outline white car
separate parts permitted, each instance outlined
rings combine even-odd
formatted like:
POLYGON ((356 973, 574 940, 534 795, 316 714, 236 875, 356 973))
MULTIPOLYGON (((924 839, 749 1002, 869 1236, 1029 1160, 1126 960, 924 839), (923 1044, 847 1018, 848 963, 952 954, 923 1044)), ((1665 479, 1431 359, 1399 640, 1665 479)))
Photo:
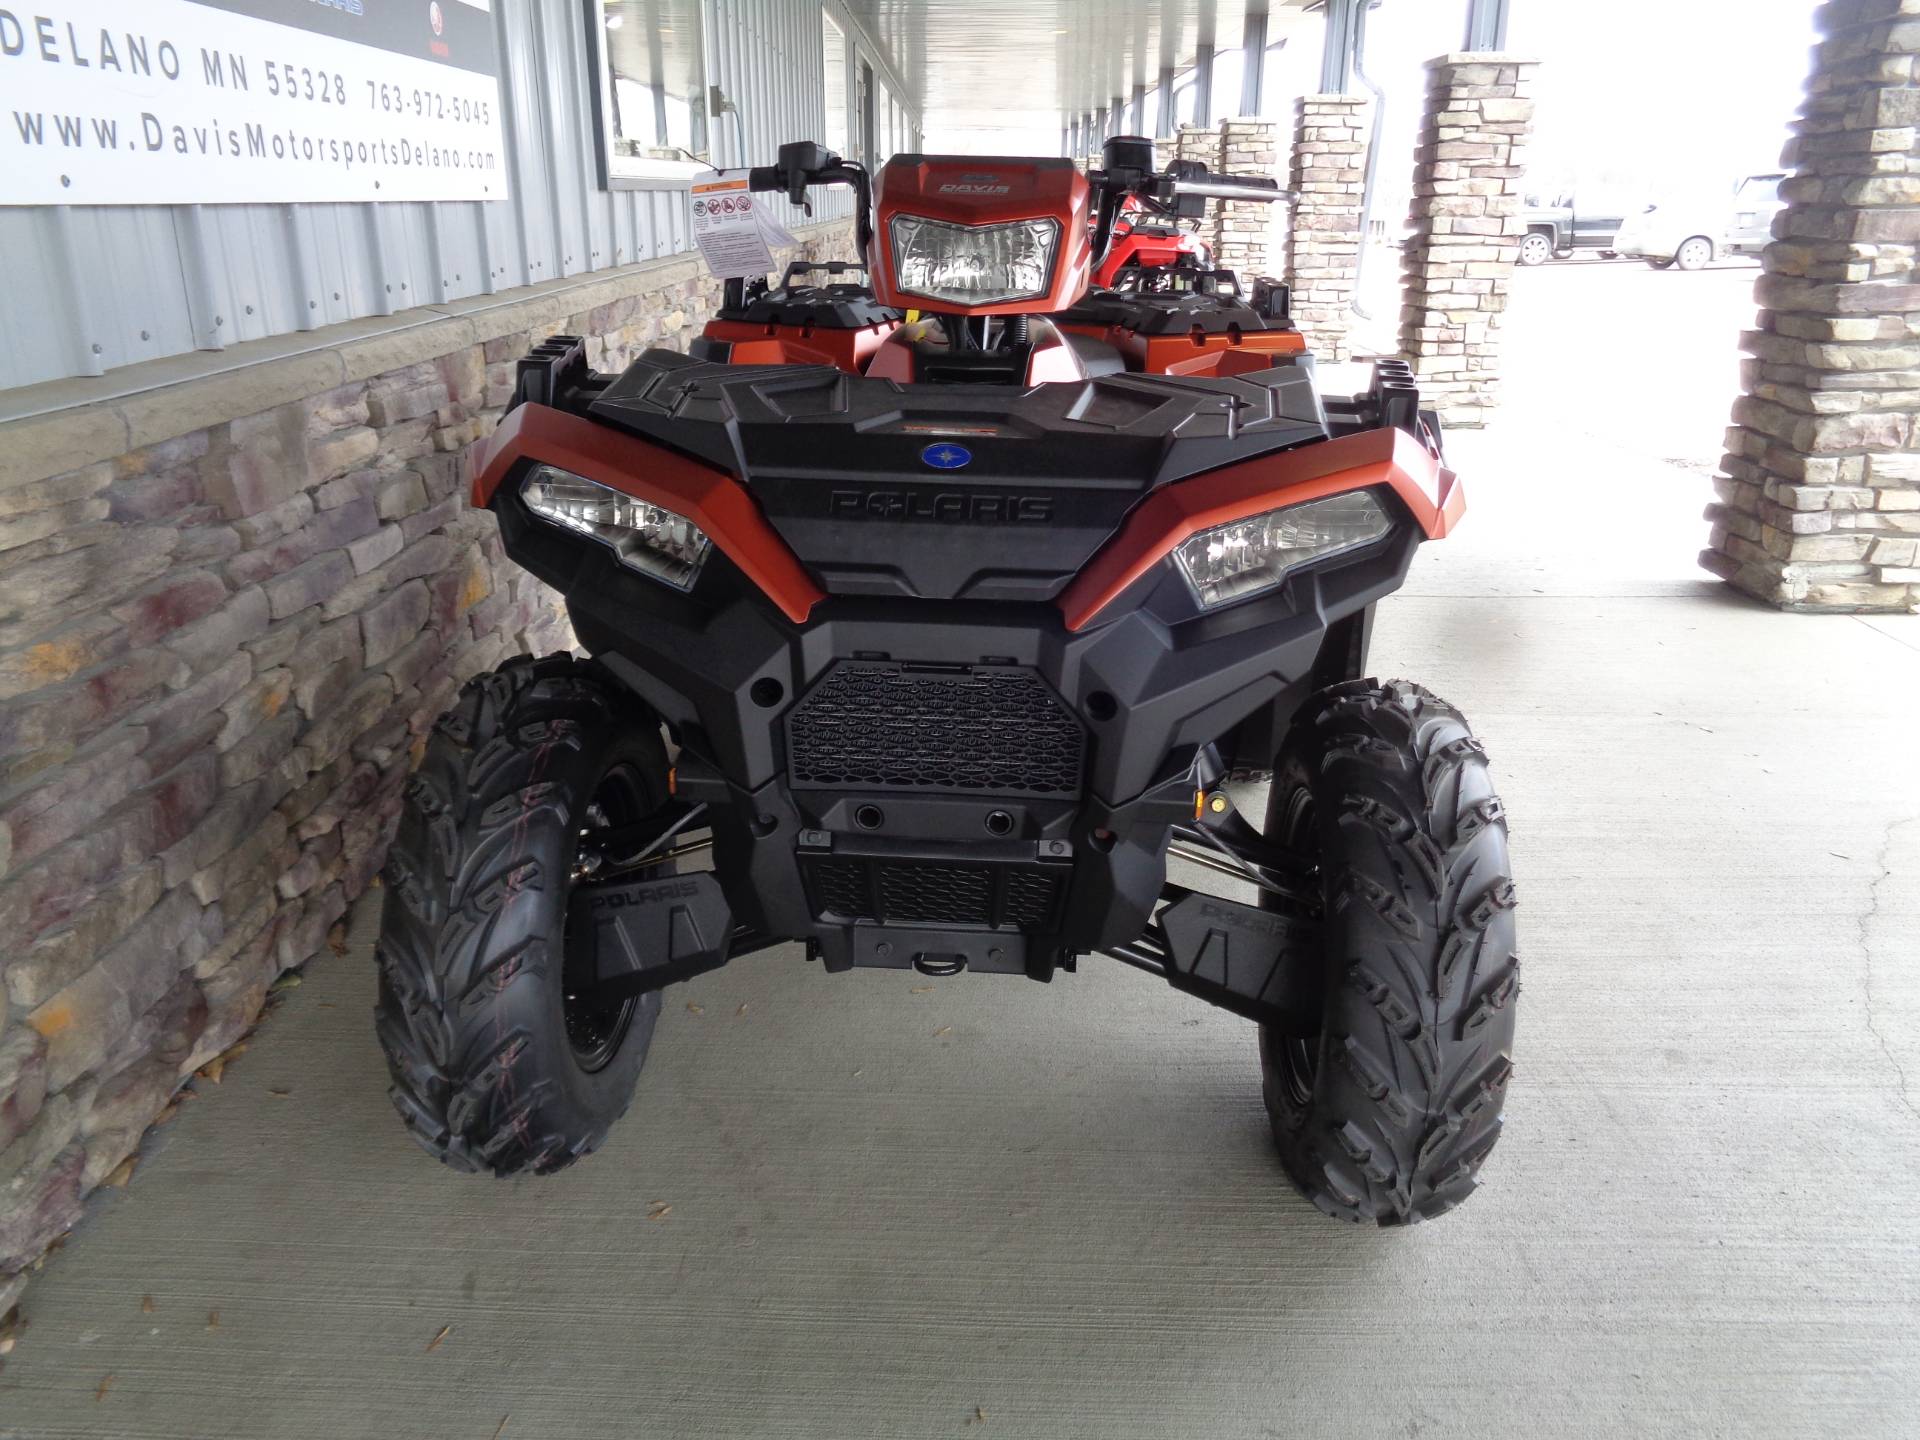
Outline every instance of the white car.
POLYGON ((1622 256, 1642 258, 1658 269, 1698 270, 1715 258, 1727 255, 1758 255, 1770 241, 1773 216, 1784 206, 1777 193, 1784 174, 1773 173, 1748 176, 1739 183, 1729 201, 1700 203, 1688 201, 1649 204, 1643 212, 1627 218, 1615 236, 1612 249, 1622 256))

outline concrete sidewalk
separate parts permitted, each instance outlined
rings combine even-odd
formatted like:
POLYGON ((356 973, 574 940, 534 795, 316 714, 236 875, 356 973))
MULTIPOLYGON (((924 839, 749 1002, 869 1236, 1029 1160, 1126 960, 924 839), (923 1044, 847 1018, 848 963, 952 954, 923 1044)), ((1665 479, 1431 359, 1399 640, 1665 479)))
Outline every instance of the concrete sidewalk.
POLYGON ((103 1202, 27 1293, 30 1325, 0 1376, 0 1436, 278 1437, 753 1436, 1376 1436, 1911 1436, 1920 1374, 1920 620, 1786 617, 1743 602, 1691 569, 1704 487, 1644 452, 1520 419, 1453 442, 1474 511, 1382 611, 1374 666, 1424 681, 1466 709, 1489 747, 1512 818, 1527 983, 1506 1136, 1462 1212, 1407 1232, 1362 1233, 1325 1221, 1288 1188, 1265 1133, 1251 1027, 1102 960, 1046 988, 1011 979, 825 974, 780 950, 672 991, 635 1108, 600 1154, 556 1179, 496 1184, 443 1171, 408 1143, 383 1094, 367 925, 344 958, 316 966, 240 1058, 153 1141, 130 1188, 103 1202))

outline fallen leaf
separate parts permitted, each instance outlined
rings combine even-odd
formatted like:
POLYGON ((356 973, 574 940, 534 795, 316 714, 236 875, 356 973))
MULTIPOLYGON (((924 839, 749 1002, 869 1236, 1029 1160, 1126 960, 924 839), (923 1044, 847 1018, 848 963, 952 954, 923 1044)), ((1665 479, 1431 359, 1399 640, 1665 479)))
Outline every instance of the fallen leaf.
POLYGON ((292 1093, 289 1088, 281 1087, 270 1087, 268 1093, 272 1098, 281 1099, 291 1098, 292 1093))
POLYGON ((226 1064, 226 1058, 222 1056, 217 1056, 201 1069, 198 1074, 212 1083, 219 1084, 226 1064))
POLYGON ((317 1003, 317 1008, 337 1008, 336 1002, 328 1002, 322 1001, 317 1003))
POLYGON ((652 1203, 646 1218, 656 1221, 665 1219, 671 1212, 673 1207, 670 1203, 657 1201, 652 1203))
POLYGON ((860 1078, 864 1073, 863 1069, 857 1069, 852 1072, 851 1078, 860 1078))
POLYGON ((431 1353, 438 1349, 450 1333, 452 1326, 448 1325, 442 1327, 428 1343, 425 1348, 426 1353, 431 1353))
POLYGON ((328 948, 336 955, 346 955, 348 948, 345 924, 337 923, 329 929, 325 938, 328 948))
POLYGON ((695 1015, 701 1015, 705 1013, 703 1007, 689 1000, 686 1004, 687 1011, 695 1015))
POLYGON ((206 1329, 212 1331, 220 1328, 220 1313, 217 1308, 209 1311, 207 1316, 206 1329))
POLYGON ((12 1333, 0 1338, 0 1358, 9 1355, 15 1347, 16 1338, 12 1333))
POLYGON ((141 1305, 141 1312, 147 1314, 151 1314, 155 1312, 155 1303, 151 1295, 147 1294, 142 1296, 141 1305))
POLYGON ((166 1105, 156 1117, 153 1123, 156 1125, 165 1124, 177 1115, 180 1104, 180 1100, 176 1099, 166 1105))
POLYGON ((109 1371, 100 1382, 96 1390, 95 1397, 96 1403, 104 1400, 114 1380, 114 1374, 109 1371))
POLYGON ((747 1013, 748 1007, 746 1003, 740 1004, 735 1013, 736 1018, 743 1016, 747 1013))
POLYGON ((966 1424, 971 1425, 978 1423, 984 1423, 988 1416, 982 1407, 976 1406, 973 1416, 968 1419, 966 1424))
POLYGON ((498 1440, 504 1431, 510 1418, 510 1412, 503 1416, 491 1440, 498 1440))
POLYGON ((297 972, 288 972, 277 979, 270 988, 269 993, 278 993, 297 988, 303 983, 303 976, 297 972))
POLYGON ((935 1030, 933 1034, 936 1038, 942 1036, 952 1033, 952 1025, 943 1025, 935 1030))
POLYGON ((912 987, 911 993, 916 994, 920 994, 931 993, 936 987, 930 986, 920 986, 912 987))
POLYGON ((121 1162, 100 1181, 102 1187, 125 1188, 133 1175, 136 1164, 136 1157, 130 1156, 121 1162))

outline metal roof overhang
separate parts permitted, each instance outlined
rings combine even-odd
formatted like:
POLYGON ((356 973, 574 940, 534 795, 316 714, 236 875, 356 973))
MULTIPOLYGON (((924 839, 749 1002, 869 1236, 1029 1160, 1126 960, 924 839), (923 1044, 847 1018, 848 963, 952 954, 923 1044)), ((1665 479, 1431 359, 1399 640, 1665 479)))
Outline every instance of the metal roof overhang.
POLYGON ((1205 46, 1219 53, 1240 48, 1248 15, 1267 18, 1268 42, 1284 38, 1318 0, 849 0, 850 7, 894 56, 908 84, 924 99, 923 126, 928 147, 993 152, 1002 136, 1018 151, 1049 135, 1048 152, 1055 150, 1059 129, 1067 120, 1155 86, 1163 72, 1189 70, 1205 46))

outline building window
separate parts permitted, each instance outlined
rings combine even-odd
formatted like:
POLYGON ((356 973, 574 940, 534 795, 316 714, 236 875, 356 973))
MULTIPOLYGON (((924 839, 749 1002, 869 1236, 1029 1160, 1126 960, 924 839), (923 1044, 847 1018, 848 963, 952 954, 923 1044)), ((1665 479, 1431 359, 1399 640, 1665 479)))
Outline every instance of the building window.
POLYGON ((1215 54, 1211 90, 1211 115, 1195 117, 1194 123, 1207 129, 1220 118, 1239 116, 1246 63, 1243 49, 1236 48, 1215 54))
POLYGON ((848 87, 848 58, 845 36, 830 16, 823 14, 824 104, 823 144, 834 153, 846 155, 849 148, 848 117, 850 106, 848 87))
POLYGON ((876 77, 874 82, 875 152, 872 163, 877 169, 895 154, 893 108, 891 93, 884 81, 876 77))
POLYGON ((598 131, 603 183, 609 188, 677 188, 708 166, 709 147, 700 0, 596 0, 592 7, 599 75, 598 131))

